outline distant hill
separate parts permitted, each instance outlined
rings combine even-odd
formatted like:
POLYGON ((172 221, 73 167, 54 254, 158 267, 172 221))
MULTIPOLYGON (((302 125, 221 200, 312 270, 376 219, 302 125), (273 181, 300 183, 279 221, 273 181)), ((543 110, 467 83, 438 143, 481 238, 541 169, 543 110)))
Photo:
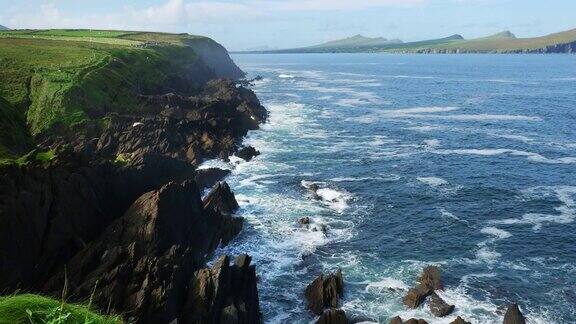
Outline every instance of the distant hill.
POLYGON ((372 38, 358 35, 346 38, 331 41, 317 45, 295 49, 281 50, 277 50, 273 52, 307 52, 312 53, 335 52, 358 52, 366 48, 371 47, 388 46, 386 45, 403 44, 402 40, 396 39, 388 39, 381 37, 372 38))
POLYGON ((381 43, 386 39, 378 38, 367 38, 359 35, 346 39, 330 42, 315 46, 301 48, 270 51, 264 53, 363 53, 380 52, 403 53, 576 53, 576 29, 566 31, 539 37, 529 38, 517 38, 511 31, 505 31, 485 37, 467 40, 457 34, 443 38, 403 43, 381 43))
POLYGON ((10 30, 10 29, 2 25, 0 25, 0 30, 10 30))

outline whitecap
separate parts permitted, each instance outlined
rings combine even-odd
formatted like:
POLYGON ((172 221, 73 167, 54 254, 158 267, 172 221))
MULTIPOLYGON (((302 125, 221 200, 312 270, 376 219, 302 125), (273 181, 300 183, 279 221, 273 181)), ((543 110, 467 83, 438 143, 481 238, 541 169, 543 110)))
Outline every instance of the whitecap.
POLYGON ((391 277, 386 277, 381 280, 369 283, 365 289, 368 292, 375 292, 380 293, 386 290, 408 290, 409 286, 402 281, 391 277))
POLYGON ((343 212, 347 208, 349 207, 347 202, 350 200, 351 196, 350 194, 344 191, 339 191, 334 189, 328 188, 321 188, 316 191, 316 193, 319 197, 333 209, 339 212, 343 212))
POLYGON ((494 227, 483 227, 480 232, 484 234, 490 235, 495 237, 495 239, 500 240, 508 238, 512 236, 513 235, 504 230, 494 227))
POLYGON ((417 180, 427 185, 434 187, 443 186, 443 185, 447 185, 449 182, 444 179, 437 177, 418 177, 417 180))
POLYGON ((486 246, 482 246, 476 253, 476 257, 480 260, 490 264, 495 263, 501 256, 501 254, 493 250, 486 246))
POLYGON ((287 79, 291 79, 296 77, 294 75, 286 74, 281 74, 277 76, 280 78, 287 79))
POLYGON ((456 149, 452 150, 442 150, 430 151, 437 154, 446 154, 469 155, 490 156, 494 156, 508 154, 514 156, 526 157, 530 161, 542 163, 553 164, 571 164, 576 163, 576 157, 565 157, 553 159, 547 158, 537 153, 530 152, 517 150, 507 149, 456 149))
POLYGON ((429 140, 425 140, 423 141, 426 146, 429 147, 436 147, 440 146, 440 141, 437 139, 431 139, 429 140))

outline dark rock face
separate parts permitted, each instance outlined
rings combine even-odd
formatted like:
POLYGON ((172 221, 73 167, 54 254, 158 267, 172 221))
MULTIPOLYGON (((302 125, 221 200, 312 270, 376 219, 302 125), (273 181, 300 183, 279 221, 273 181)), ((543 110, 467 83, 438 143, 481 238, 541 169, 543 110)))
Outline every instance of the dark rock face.
POLYGON ((229 215, 234 213, 239 207, 239 206, 229 186, 226 182, 218 182, 213 188, 208 195, 204 198, 203 203, 203 208, 207 210, 213 210, 217 212, 225 215, 229 215))
POLYGON ((213 187, 216 183, 220 181, 225 177, 230 174, 230 170, 226 170, 217 168, 209 168, 207 169, 203 169, 197 170, 194 179, 198 186, 200 190, 207 188, 213 187))
MULTIPOLYGON (((441 273, 438 267, 434 266, 427 266, 423 271, 419 279, 419 284, 415 287, 410 289, 407 294, 404 298, 403 301, 406 306, 410 308, 416 308, 420 306, 425 300, 429 296, 436 290, 443 290, 443 285, 441 279, 441 273)), ((441 297, 435 296, 439 299, 441 297)))
POLYGON ((463 319, 459 316, 456 319, 450 323, 451 324, 471 324, 471 322, 468 322, 463 319))
POLYGON ((506 324, 525 324, 526 322, 524 317, 519 308, 518 304, 510 304, 508 308, 504 317, 504 319, 503 323, 506 324))
POLYGON ((255 149, 254 147, 250 146, 245 146, 238 150, 235 154, 237 157, 241 158, 246 161, 249 161, 256 156, 260 155, 260 152, 255 149))
POLYGON ((62 269, 46 281, 42 291, 56 292, 63 287, 66 274, 71 298, 82 300, 87 300, 96 286, 94 301, 104 309, 110 305, 113 311, 119 313, 129 312, 131 318, 136 322, 144 323, 169 322, 179 317, 187 294, 186 288, 194 270, 200 268, 205 261, 205 256, 213 251, 223 239, 223 223, 214 222, 213 215, 204 211, 196 184, 190 180, 181 184, 169 183, 158 190, 147 193, 139 197, 122 217, 111 224, 100 237, 89 244, 67 263, 66 270, 62 269))
POLYGON ((310 224, 310 218, 308 217, 303 217, 299 219, 298 223, 301 225, 306 225, 310 224))
POLYGON ((429 306, 431 313, 435 315, 435 316, 442 317, 446 316, 450 314, 454 311, 455 306, 447 304, 439 295, 434 292, 430 294, 429 302, 429 306))
POLYGON ((339 298, 343 293, 343 279, 341 271, 338 270, 333 274, 328 275, 325 279, 322 274, 319 276, 306 288, 305 293, 309 309, 314 313, 318 315, 322 314, 325 308, 337 308, 339 298))
POLYGON ((241 78, 245 76, 244 72, 234 64, 227 51, 224 47, 211 39, 207 38, 202 38, 198 39, 193 39, 185 42, 190 47, 199 55, 202 60, 209 68, 213 70, 218 77, 223 77, 235 79, 241 78))
POLYGON ((401 324, 403 323, 401 317, 397 316, 395 317, 390 320, 390 324, 401 324))
POLYGON ((191 281, 187 299, 183 311, 183 323, 261 323, 262 321, 259 305, 255 267, 250 265, 251 259, 248 255, 241 255, 236 258, 234 265, 230 265, 229 256, 223 256, 216 262, 212 268, 199 270, 194 275, 191 281))
POLYGON ((350 323, 346 316, 345 312, 344 311, 339 309, 332 308, 324 311, 316 323, 319 324, 346 324, 350 323))

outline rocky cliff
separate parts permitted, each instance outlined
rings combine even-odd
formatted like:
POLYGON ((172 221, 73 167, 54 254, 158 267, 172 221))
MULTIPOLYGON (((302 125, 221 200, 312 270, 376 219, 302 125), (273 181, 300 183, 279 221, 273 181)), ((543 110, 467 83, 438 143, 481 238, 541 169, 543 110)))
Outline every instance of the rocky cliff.
POLYGON ((207 69, 194 70, 192 78, 178 80, 180 87, 159 88, 138 94, 138 101, 145 108, 119 112, 102 109, 100 117, 69 125, 58 124, 33 138, 38 151, 52 151, 55 158, 47 160, 30 159, 23 163, 10 163, 0 166, 0 272, 0 290, 7 294, 22 290, 58 296, 64 292, 70 301, 85 301, 91 297, 100 309, 123 315, 127 321, 139 323, 214 323, 221 322, 254 323, 260 321, 255 270, 248 256, 239 256, 232 266, 227 257, 211 269, 202 270, 216 248, 230 243, 242 228, 243 220, 233 215, 238 206, 230 189, 225 183, 217 183, 226 172, 200 172, 195 169, 206 158, 226 158, 238 150, 243 136, 266 120, 267 114, 252 91, 238 85, 231 79, 217 79, 217 74, 238 77, 243 74, 215 42, 198 49, 200 58, 205 54, 207 69), (200 193, 207 186, 215 187, 202 201, 200 193), (226 56, 213 56, 213 49, 226 56))

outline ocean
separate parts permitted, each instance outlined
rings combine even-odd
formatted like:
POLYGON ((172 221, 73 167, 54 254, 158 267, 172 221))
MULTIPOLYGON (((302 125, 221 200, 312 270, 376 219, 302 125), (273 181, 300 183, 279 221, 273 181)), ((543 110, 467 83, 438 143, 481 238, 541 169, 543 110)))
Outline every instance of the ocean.
POLYGON ((319 274, 342 269, 346 288, 341 304, 348 316, 386 323, 394 316, 423 318, 432 323, 449 323, 458 315, 474 323, 502 323, 502 306, 517 301, 530 323, 564 323, 576 321, 576 87, 576 55, 402 55, 380 54, 319 54, 255 55, 233 55, 233 59, 250 77, 263 76, 252 87, 270 113, 269 121, 244 141, 263 153, 248 163, 239 160, 206 162, 203 167, 216 166, 233 170, 228 180, 241 206, 238 214, 246 218, 244 230, 228 247, 218 250, 217 254, 250 253, 257 267, 261 307, 266 323, 306 323, 315 319, 304 303, 303 289, 319 274), (410 311, 403 306, 402 298, 426 264, 441 267, 445 289, 440 295, 457 309, 447 318, 435 318, 426 306, 410 311), (308 189, 313 182, 320 187, 317 200, 308 189), (307 228, 297 224, 303 216, 313 221, 307 228))

